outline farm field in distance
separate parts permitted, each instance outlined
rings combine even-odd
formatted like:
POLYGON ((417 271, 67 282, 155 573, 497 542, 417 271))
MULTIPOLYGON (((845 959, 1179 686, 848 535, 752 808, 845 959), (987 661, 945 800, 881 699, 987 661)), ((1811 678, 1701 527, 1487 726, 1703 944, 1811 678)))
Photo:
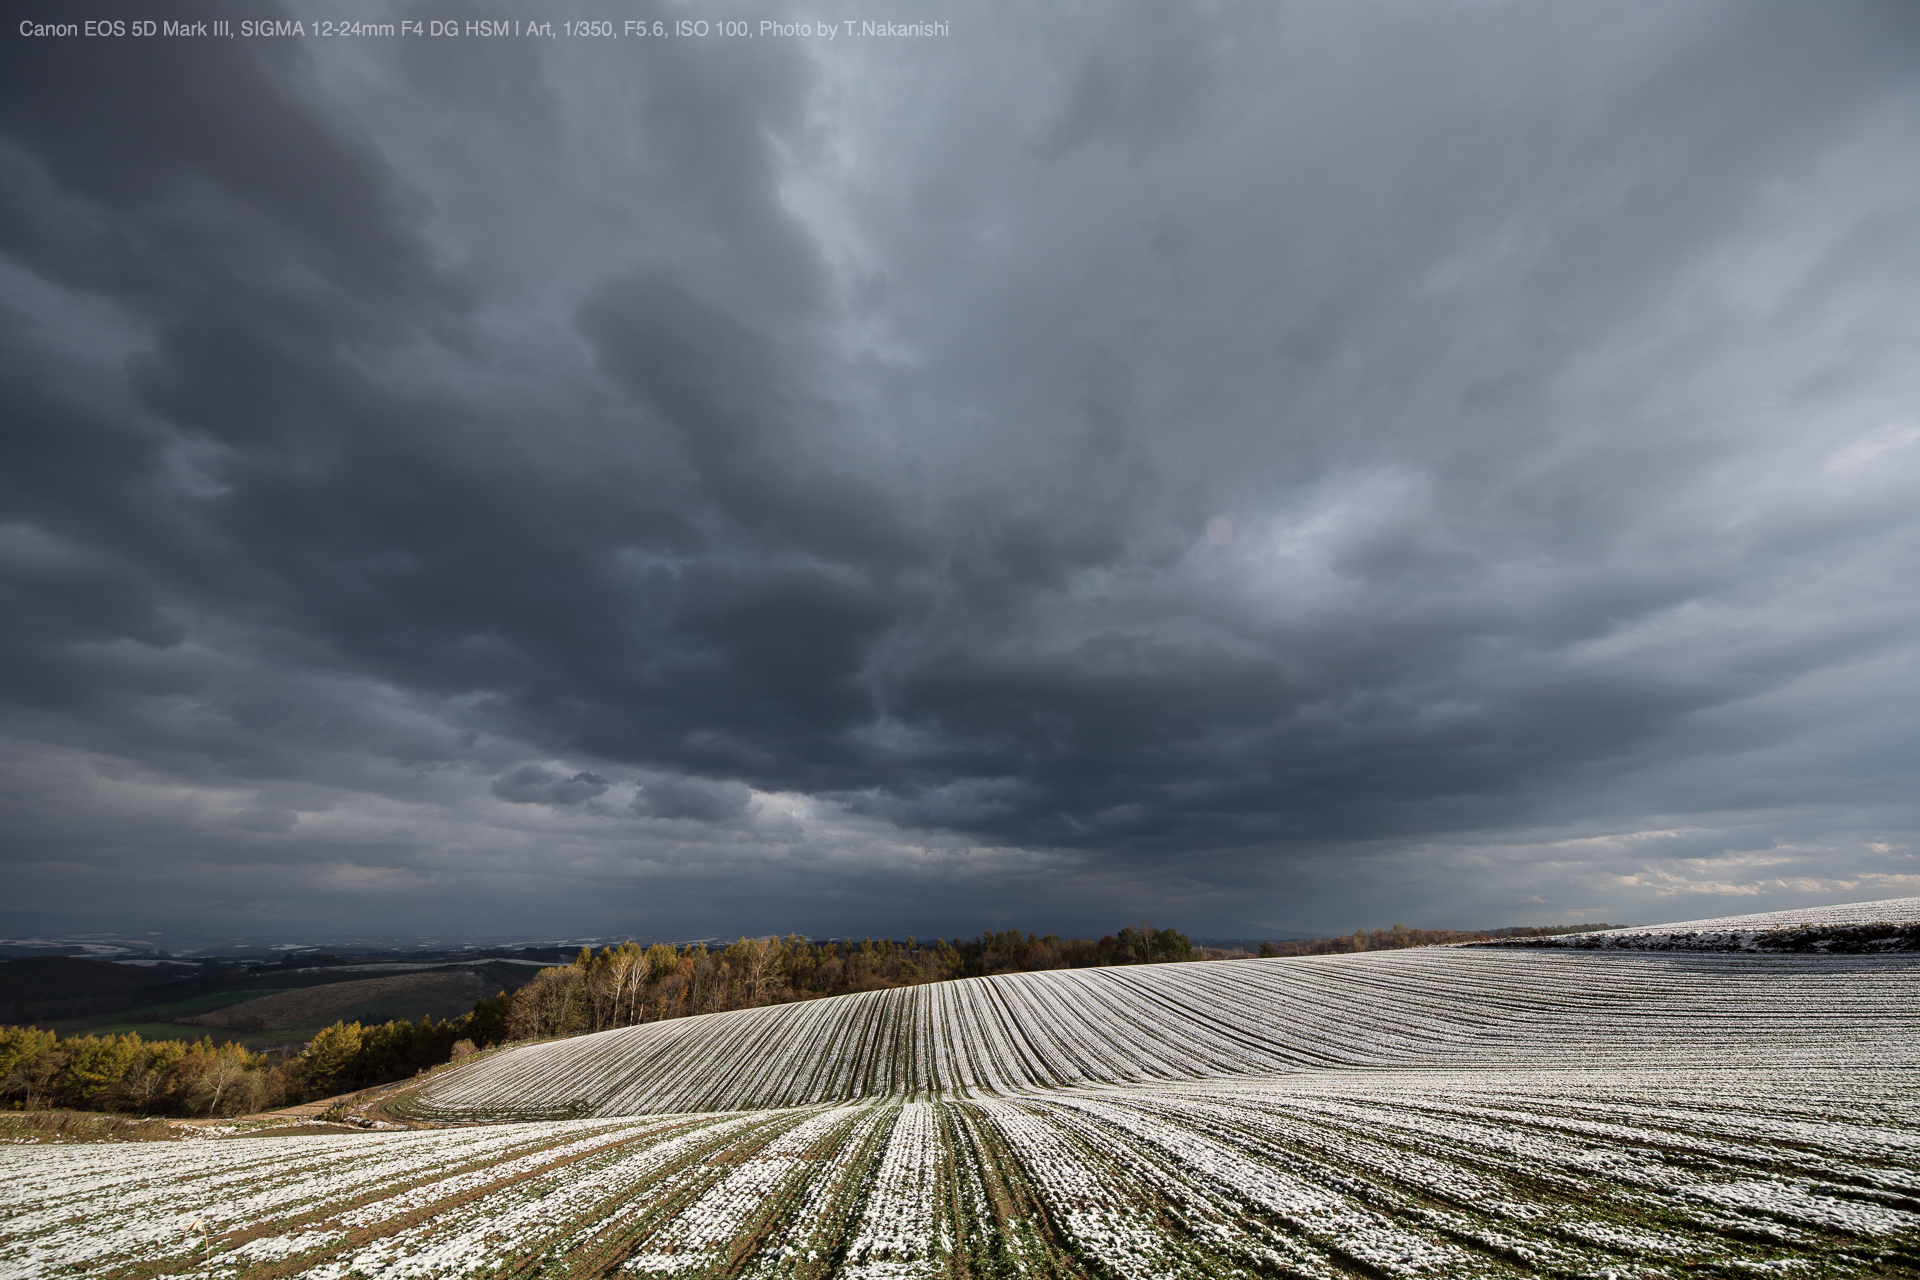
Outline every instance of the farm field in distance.
MULTIPOLYGON (((1366 954, 1012 974, 656 1023, 498 1050, 390 1092, 367 1110, 426 1129, 118 1144, 13 1145, 1 1157, 0 1275, 9 1276, 1210 1276, 1920 1276, 1920 955, 1438 947, 1366 954)), ((1865 921, 1912 922, 1920 901, 1872 904, 1865 921)))
POLYGON ((210 968, 178 978, 161 971, 126 969, 93 960, 53 957, 11 960, 0 965, 0 1021, 40 1025, 64 1035, 117 1035, 135 1031, 147 1040, 216 1038, 237 1041, 255 1050, 294 1047, 337 1019, 381 1022, 393 1017, 413 1022, 424 1015, 444 1020, 467 1012, 478 997, 525 984, 539 964, 496 958, 404 964, 349 964, 320 967, 261 965, 246 969, 210 968))

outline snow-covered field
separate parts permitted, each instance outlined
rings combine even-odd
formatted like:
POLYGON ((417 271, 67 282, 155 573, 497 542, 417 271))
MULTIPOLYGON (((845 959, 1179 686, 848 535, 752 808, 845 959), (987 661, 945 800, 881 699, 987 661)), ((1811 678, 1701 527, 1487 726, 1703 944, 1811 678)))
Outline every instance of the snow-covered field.
POLYGON ((1503 941, 1501 945, 1596 950, 1756 951, 1772 948, 1823 949, 1835 942, 1846 942, 1848 950, 1895 949, 1914 950, 1920 934, 1920 898, 1904 898, 1606 930, 1597 932, 1503 941), (1876 927, 1899 936, 1870 938, 1876 927))
POLYGON ((1920 921, 1920 896, 1804 909, 1723 917, 1650 926, 1629 927, 1606 932, 1616 936, 1654 932, 1707 931, 1729 932, 1795 926, 1844 926, 1884 922, 1905 923, 1920 921))
POLYGON ((437 1079, 410 1105, 417 1116, 457 1120, 629 1115, 803 1105, 889 1095, 974 1094, 1097 1083, 1127 1083, 1317 1069, 1422 1065, 1562 1067, 1575 1045, 1584 1065, 1656 1061, 1831 1065, 1837 1056, 1877 1067, 1888 1052, 1913 1064, 1920 1016, 1912 1001, 1920 957, 1703 955, 1426 948, 1339 956, 1165 965, 1005 975, 650 1024, 509 1050, 437 1079))
POLYGON ((1920 956, 1722 956, 1434 949, 1366 955, 1022 975, 672 1022, 506 1052, 435 1080, 416 1109, 506 1122, 409 1132, 11 1148, 0 1153, 0 1276, 986 1276, 1920 1276, 1920 956))
POLYGON ((725 1115, 535 1122, 409 1133, 28 1148, 10 1151, 0 1275, 397 1276, 562 1275, 935 1277, 955 1274, 1424 1276, 1768 1274, 1897 1275, 1920 1264, 1920 1104, 1910 1076, 1751 1068, 1323 1071, 1171 1085, 1071 1088, 990 1098, 863 1102, 725 1115))

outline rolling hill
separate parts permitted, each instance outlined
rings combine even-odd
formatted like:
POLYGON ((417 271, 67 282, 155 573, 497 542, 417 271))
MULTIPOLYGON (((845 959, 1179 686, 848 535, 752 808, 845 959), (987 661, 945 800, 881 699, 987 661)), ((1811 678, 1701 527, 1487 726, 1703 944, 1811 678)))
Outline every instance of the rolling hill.
POLYGON ((453 1128, 169 1144, 4 1148, 0 1275, 459 1276, 846 1277, 870 1280, 987 1276, 1140 1277, 1291 1276, 1415 1280, 1449 1277, 1920 1276, 1920 955, 1764 955, 1433 948, 1359 955, 1011 975, 696 1018, 508 1049, 403 1088, 397 1107, 453 1128))
POLYGON ((177 1018, 185 1024, 239 1031, 319 1027, 343 1016, 373 1020, 389 1004, 403 1020, 411 1020, 421 1012, 447 1019, 466 1012, 489 991, 486 982, 470 969, 458 968, 340 982, 259 996, 203 1013, 177 1018))
POLYGON ((35 1025, 65 1034, 121 1035, 134 1032, 147 1039, 231 1038, 254 1048, 294 1048, 334 1020, 379 1023, 394 1019, 413 1022, 424 1016, 446 1021, 469 1011, 476 1000, 498 990, 514 990, 529 980, 539 966, 509 959, 353 964, 323 967, 259 967, 238 971, 214 966, 175 977, 174 969, 138 968, 93 959, 40 957, 0 962, 0 1022, 35 1025))
POLYGON ((1856 953, 1920 951, 1920 898, 1905 898, 1801 910, 1774 912, 1516 940, 1508 945, 1595 950, 1701 951, 1705 952, 1814 951, 1856 953))
POLYGON ((61 1018, 126 1007, 165 990, 174 979, 171 973, 84 958, 47 956, 0 960, 0 1023, 31 1022, 41 1019, 61 1018))
POLYGON ((1885 958, 1599 955, 1438 947, 1299 959, 1251 960, 1010 974, 649 1024, 506 1050, 434 1081, 410 1105, 422 1119, 491 1119, 614 1116, 802 1105, 889 1095, 993 1095, 1034 1088, 1208 1078, 1266 1072, 1420 1066, 1563 1066, 1575 1044, 1584 1063, 1730 1064, 1827 1062, 1900 1044, 1905 1063, 1920 1032, 1920 1009, 1900 998, 1914 990, 1915 961, 1885 958))

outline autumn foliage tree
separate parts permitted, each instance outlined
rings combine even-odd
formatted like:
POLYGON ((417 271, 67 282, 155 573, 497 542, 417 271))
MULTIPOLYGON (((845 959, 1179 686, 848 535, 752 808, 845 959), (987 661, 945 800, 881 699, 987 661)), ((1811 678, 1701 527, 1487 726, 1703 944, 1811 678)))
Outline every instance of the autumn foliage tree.
POLYGON ((447 1061, 468 1020, 440 1022, 424 1018, 417 1022, 395 1021, 382 1024, 337 1023, 320 1031, 299 1056, 278 1063, 237 1043, 216 1044, 212 1041, 143 1040, 139 1035, 61 1037, 30 1027, 0 1027, 0 1098, 21 1111, 54 1108, 184 1116, 231 1116, 398 1080, 447 1061))
POLYGON ((969 940, 879 940, 812 942, 798 936, 744 938, 715 951, 698 942, 681 949, 662 943, 644 949, 631 942, 594 951, 583 948, 570 964, 545 969, 507 1000, 504 1038, 515 1040, 569 1035, 699 1014, 997 973, 1108 965, 1175 962, 1195 959, 1194 947, 1183 934, 1142 924, 1096 940, 1004 931, 969 940))
POLYGON ((0 1096, 19 1109, 36 1110, 52 1107, 159 1114, 219 1116, 241 1114, 286 1100, 289 1077, 262 1054, 253 1053, 238 1044, 215 1045, 212 1041, 144 1041, 139 1035, 59 1037, 33 1028, 0 1027, 0 1096))

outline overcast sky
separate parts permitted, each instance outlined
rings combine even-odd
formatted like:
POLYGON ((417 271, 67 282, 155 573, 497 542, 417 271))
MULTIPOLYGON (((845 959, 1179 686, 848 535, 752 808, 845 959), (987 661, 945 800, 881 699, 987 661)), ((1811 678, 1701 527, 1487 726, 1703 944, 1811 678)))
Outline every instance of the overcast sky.
MULTIPOLYGON (((946 36, 742 38, 0 38, 0 809, 8 931, 844 933, 1106 932, 1143 917, 1205 935, 1688 918, 1920 892, 1920 7, 1909 3, 1008 3, 902 0, 845 17, 945 22, 946 36)), ((712 2, 610 6, 611 18, 812 21, 815 10, 712 2)), ((450 10, 373 1, 343 16, 398 22, 450 10)), ((281 13, 262 2, 194 14, 253 20, 281 13)))

